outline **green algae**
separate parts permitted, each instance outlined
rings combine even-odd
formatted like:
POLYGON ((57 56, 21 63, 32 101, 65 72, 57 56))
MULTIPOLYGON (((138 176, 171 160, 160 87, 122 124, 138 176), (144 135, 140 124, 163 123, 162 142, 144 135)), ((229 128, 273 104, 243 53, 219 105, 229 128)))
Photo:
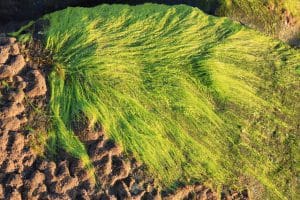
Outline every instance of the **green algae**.
POLYGON ((275 40, 233 22, 226 18, 218 18, 206 15, 198 9, 186 6, 169 6, 147 4, 138 6, 114 5, 103 5, 92 8, 70 8, 47 15, 43 17, 50 24, 44 32, 46 49, 52 53, 55 66, 49 78, 51 90, 50 108, 52 113, 52 129, 49 133, 50 140, 49 147, 54 153, 58 147, 64 149, 72 155, 83 160, 88 167, 92 169, 85 147, 73 133, 72 122, 87 118, 91 128, 99 123, 107 135, 118 143, 126 153, 132 155, 147 165, 149 172, 159 179, 164 186, 175 187, 178 182, 188 182, 199 181, 212 183, 217 186, 228 185, 239 188, 256 183, 264 187, 262 191, 264 199, 287 199, 296 198, 296 157, 298 136, 297 131, 297 117, 299 117, 299 77, 296 73, 300 62, 300 53, 275 40))

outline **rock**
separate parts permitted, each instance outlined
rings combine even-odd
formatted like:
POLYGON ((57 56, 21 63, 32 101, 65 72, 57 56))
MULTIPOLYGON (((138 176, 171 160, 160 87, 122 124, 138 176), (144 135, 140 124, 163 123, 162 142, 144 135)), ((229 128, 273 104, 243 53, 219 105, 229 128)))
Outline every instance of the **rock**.
POLYGON ((12 44, 16 42, 16 38, 10 37, 0 37, 0 45, 2 46, 12 44))
POLYGON ((13 191, 10 195, 10 199, 15 200, 22 200, 22 198, 20 192, 19 193, 16 189, 14 190, 13 191))
POLYGON ((46 170, 45 168, 44 172, 46 176, 46 181, 49 182, 52 180, 52 181, 56 180, 54 179, 55 175, 56 166, 55 162, 51 161, 49 162, 47 162, 46 166, 46 170))
POLYGON ((185 187, 180 188, 175 191, 175 193, 168 196, 163 199, 170 200, 183 199, 188 196, 189 193, 193 191, 193 187, 189 186, 185 186, 185 187))
POLYGON ((27 83, 23 81, 18 83, 18 87, 16 87, 20 90, 22 90, 26 88, 27 84, 27 83))
POLYGON ((131 195, 128 188, 124 182, 120 181, 116 182, 113 187, 112 187, 110 191, 110 195, 114 195, 117 199, 131 199, 131 195))
POLYGON ((61 177, 70 176, 69 170, 68 167, 68 163, 65 159, 65 161, 61 161, 58 166, 57 169, 57 174, 56 172, 57 177, 61 177))
POLYGON ((10 65, 4 65, 0 67, 0 79, 12 77, 18 74, 25 66, 25 61, 22 55, 18 55, 17 54, 10 65))
POLYGON ((4 189, 2 184, 0 184, 0 199, 4 199, 4 193, 5 195, 4 190, 4 189))
MULTIPOLYGON (((14 153, 21 154, 24 147, 24 136, 20 133, 14 133, 14 139, 11 149, 12 153, 14 153)), ((21 161, 20 159, 19 161, 21 161)))
POLYGON ((6 159, 5 161, 5 165, 4 169, 6 173, 11 173, 15 171, 16 170, 16 166, 13 161, 14 160, 6 159))
POLYGON ((0 45, 3 46, 15 43, 16 42, 16 38, 10 37, 0 37, 0 45))
POLYGON ((25 109, 24 105, 20 103, 15 103, 15 102, 9 107, 4 108, 2 115, 3 116, 6 118, 9 118, 14 117, 18 115, 24 111, 25 109))
POLYGON ((8 132, 9 130, 13 131, 17 131, 20 127, 20 126, 22 123, 22 121, 15 117, 11 117, 13 118, 6 118, 2 120, 2 124, 1 126, 2 130, 8 132))
POLYGON ((84 169, 84 165, 83 165, 82 161, 81 161, 77 159, 75 161, 75 159, 70 163, 69 168, 69 169, 71 176, 78 175, 78 172, 79 174, 81 170, 84 169))
POLYGON ((31 73, 33 73, 35 81, 34 87, 28 92, 27 91, 27 96, 31 98, 33 98, 39 96, 45 95, 47 91, 47 88, 45 79, 42 74, 41 74, 39 70, 35 70, 31 73))
POLYGON ((1 143, 1 145, 5 145, 5 146, 0 147, 0 168, 1 166, 5 160, 7 156, 6 147, 6 144, 4 143, 5 144, 1 143))
POLYGON ((90 200, 89 196, 87 191, 83 189, 84 190, 80 191, 79 197, 80 195, 79 199, 84 200, 90 200))
POLYGON ((30 180, 31 186, 38 186, 36 185, 40 184, 44 183, 45 179, 45 175, 39 171, 37 169, 33 175, 30 180))
POLYGON ((69 177, 71 176, 67 176, 65 177, 60 181, 59 181, 54 185, 55 189, 54 189, 56 193, 60 193, 62 194, 67 193, 65 192, 77 186, 78 185, 78 181, 76 177, 74 178, 69 177))
POLYGON ((207 194, 209 190, 209 188, 205 188, 205 189, 198 193, 198 196, 199 200, 207 200, 208 198, 207 199, 207 194))
POLYGON ((87 132, 84 136, 86 137, 83 138, 85 141, 96 140, 100 137, 99 136, 98 132, 91 131, 87 131, 87 132))
POLYGON ((20 174, 14 174, 10 175, 7 185, 9 185, 9 186, 14 188, 18 188, 23 185, 23 182, 20 174))
POLYGON ((25 167, 27 167, 32 166, 34 162, 36 157, 32 154, 28 154, 30 155, 24 157, 22 162, 25 167))
POLYGON ((38 166, 38 169, 43 172, 47 169, 48 163, 46 160, 42 160, 42 162, 41 160, 38 166))
POLYGON ((26 186, 28 190, 27 195, 28 199, 33 199, 33 197, 36 197, 47 191, 47 188, 44 183, 45 179, 45 175, 39 171, 35 171, 29 182, 27 182, 26 186))
POLYGON ((24 94, 23 90, 19 89, 18 90, 17 92, 11 92, 9 97, 8 100, 12 101, 10 102, 20 103, 22 102, 25 96, 25 92, 24 94))
POLYGON ((9 57, 9 53, 10 47, 8 46, 1 46, 0 49, 0 64, 3 64, 7 62, 5 61, 7 61, 9 57))
POLYGON ((19 47, 17 43, 13 44, 12 44, 10 49, 10 53, 13 55, 17 55, 21 53, 20 52, 19 47))

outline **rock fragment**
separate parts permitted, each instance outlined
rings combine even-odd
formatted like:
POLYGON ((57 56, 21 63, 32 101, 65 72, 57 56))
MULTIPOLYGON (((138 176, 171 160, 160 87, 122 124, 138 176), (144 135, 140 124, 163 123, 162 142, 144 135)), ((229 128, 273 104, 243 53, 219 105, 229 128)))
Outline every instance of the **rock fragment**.
POLYGON ((18 55, 13 58, 12 57, 12 62, 9 64, 5 64, 0 67, 0 79, 2 79, 12 77, 18 74, 25 66, 25 61, 22 55, 18 55))
POLYGON ((6 63, 6 61, 7 61, 9 57, 9 53, 10 49, 9 46, 1 46, 0 49, 0 65, 6 63))
POLYGON ((46 82, 44 77, 39 70, 35 70, 31 73, 33 73, 35 81, 34 87, 28 92, 27 93, 28 97, 33 98, 39 96, 45 95, 47 91, 47 89, 46 82))

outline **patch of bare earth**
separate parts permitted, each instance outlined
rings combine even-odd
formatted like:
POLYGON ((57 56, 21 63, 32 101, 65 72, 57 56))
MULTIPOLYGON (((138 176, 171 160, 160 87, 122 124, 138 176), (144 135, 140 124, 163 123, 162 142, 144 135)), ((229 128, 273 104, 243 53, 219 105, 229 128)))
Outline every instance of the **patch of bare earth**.
MULTIPOLYGON (((60 152, 55 158, 49 159, 41 154, 44 150, 32 146, 32 139, 47 131, 46 127, 49 122, 46 106, 49 98, 47 87, 46 75, 50 68, 39 58, 31 55, 40 55, 41 51, 32 52, 24 46, 17 43, 15 38, 1 37, 0 43, 0 120, 0 199, 10 199, 14 200, 23 199, 55 199, 59 200, 70 199, 122 199, 165 199, 169 200, 186 199, 213 200, 217 199, 217 193, 200 183, 179 188, 173 193, 162 192, 156 181, 145 173, 145 168, 133 159, 123 155, 119 147, 113 142, 107 138, 100 127, 92 130, 87 126, 75 124, 74 130, 85 144, 89 155, 95 167, 97 185, 92 181, 80 161, 69 156, 64 152, 60 152), (35 136, 27 129, 36 130, 35 136)), ((221 194, 222 199, 248 199, 247 192, 241 193, 226 191, 221 194)))

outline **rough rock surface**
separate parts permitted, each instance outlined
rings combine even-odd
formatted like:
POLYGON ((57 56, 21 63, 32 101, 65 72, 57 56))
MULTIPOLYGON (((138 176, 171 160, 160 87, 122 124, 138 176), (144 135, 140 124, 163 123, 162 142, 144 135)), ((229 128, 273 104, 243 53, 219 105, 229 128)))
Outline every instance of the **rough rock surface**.
MULTIPOLYGON (((94 183, 89 177, 81 162, 62 152, 53 160, 42 157, 35 151, 30 144, 32 138, 30 133, 25 127, 38 125, 43 127, 43 123, 40 124, 36 121, 44 121, 37 110, 44 110, 47 102, 47 87, 45 77, 45 68, 42 64, 30 63, 24 46, 19 45, 14 38, 0 38, 0 104, 0 199, 57 199, 61 200, 68 199, 158 199, 187 199, 212 200, 217 199, 216 193, 201 184, 197 184, 183 187, 171 193, 162 192, 153 179, 145 174, 144 166, 141 165, 132 158, 125 157, 118 146, 106 137, 102 130, 91 130, 87 127, 81 126, 73 127, 84 134, 79 137, 85 143, 94 166, 98 184, 94 183)), ((224 192, 221 199, 248 199, 248 194, 224 192)))

